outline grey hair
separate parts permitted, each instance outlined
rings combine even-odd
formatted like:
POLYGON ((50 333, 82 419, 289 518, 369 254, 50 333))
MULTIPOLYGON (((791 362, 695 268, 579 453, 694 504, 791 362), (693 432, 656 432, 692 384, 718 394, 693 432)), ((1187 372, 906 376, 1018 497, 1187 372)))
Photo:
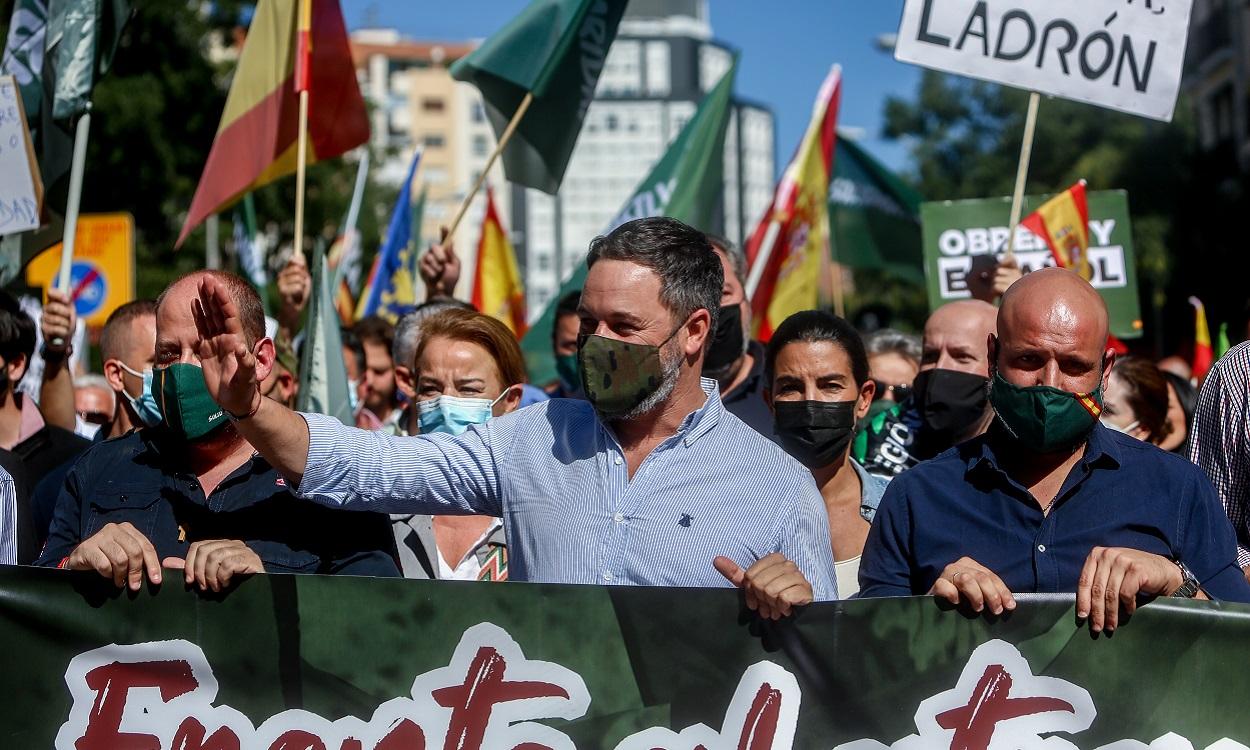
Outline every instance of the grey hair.
POLYGON ((421 338, 420 328, 423 323, 432 316, 449 309, 472 309, 472 305, 450 298, 441 298, 426 302, 399 319, 395 326, 392 342, 392 356, 394 365, 412 369, 421 338))
POLYGON ((659 301, 670 311, 678 322, 683 322, 698 309, 706 309, 710 317, 710 332, 715 330, 724 280, 723 267, 704 234, 677 220, 665 217, 652 217, 630 221, 591 241, 587 261, 587 268, 604 259, 627 261, 648 268, 660 277, 659 301))
POLYGON ((725 253, 730 262, 734 275, 745 292, 747 277, 747 262, 744 250, 727 239, 719 235, 707 234, 707 239, 714 249, 718 249, 725 253))
POLYGON ((880 354, 893 353, 913 361, 918 365, 921 360, 923 351, 921 341, 918 336, 901 332, 894 329, 885 328, 874 332, 864 338, 864 343, 867 354, 871 356, 880 354))
POLYGON ((75 390, 82 388, 100 388, 109 394, 115 408, 116 405, 116 394, 111 384, 103 375, 91 373, 73 377, 73 386, 75 390))

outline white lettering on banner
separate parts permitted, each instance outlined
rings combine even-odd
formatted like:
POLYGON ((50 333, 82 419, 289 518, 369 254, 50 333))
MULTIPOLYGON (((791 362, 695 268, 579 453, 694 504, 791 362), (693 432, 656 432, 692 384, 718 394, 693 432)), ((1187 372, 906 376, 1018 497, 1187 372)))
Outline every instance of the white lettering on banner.
POLYGON ((895 53, 898 60, 1167 121, 1172 119, 1179 89, 1193 0, 910 0, 906 0, 895 53))
MULTIPOLYGON (((1124 248, 1120 246, 1089 248, 1091 268, 1093 275, 1090 280, 1092 286, 1097 289, 1127 287, 1127 278, 1125 269, 1124 248)), ((940 292, 943 299, 961 299, 970 297, 966 282, 966 276, 971 267, 972 259, 970 255, 955 257, 941 257, 936 260, 940 292)), ((1016 253, 1016 259, 1023 273, 1057 265, 1049 250, 1016 253)))
POLYGON ((677 185, 677 178, 673 177, 666 181, 657 183, 653 188, 635 195, 611 224, 609 231, 629 221, 637 219, 661 215, 667 210, 668 204, 677 185))
MULTIPOLYGON (((575 720, 587 714, 591 700, 581 676, 558 664, 526 659, 517 643, 501 627, 483 622, 465 631, 448 665, 415 677, 409 698, 395 698, 382 703, 367 722, 350 715, 332 722, 305 710, 291 709, 273 715, 256 728, 240 710, 215 704, 220 687, 200 647, 185 640, 107 646, 80 654, 70 661, 64 676, 74 703, 55 740, 55 750, 111 750, 121 747, 179 750, 206 748, 241 750, 409 750, 418 748, 574 750, 568 735, 536 721, 547 719, 575 720)), ((1076 745, 1052 733, 1076 734, 1089 728, 1098 714, 1089 693, 1079 685, 1057 678, 1035 675, 1016 647, 998 639, 980 645, 969 657, 954 687, 921 702, 913 718, 917 732, 888 745, 871 738, 840 744, 835 750, 1075 750, 1076 745)), ((762 661, 745 669, 718 731, 702 723, 676 731, 661 726, 647 729, 621 740, 615 750, 784 750, 792 747, 802 696, 795 676, 775 663, 762 661)), ((1171 732, 1149 743, 1151 750, 1194 750, 1187 739, 1171 732)), ((1097 750, 1139 750, 1148 746, 1135 740, 1121 740, 1097 750)), ((1250 750, 1227 737, 1206 750, 1250 750)))

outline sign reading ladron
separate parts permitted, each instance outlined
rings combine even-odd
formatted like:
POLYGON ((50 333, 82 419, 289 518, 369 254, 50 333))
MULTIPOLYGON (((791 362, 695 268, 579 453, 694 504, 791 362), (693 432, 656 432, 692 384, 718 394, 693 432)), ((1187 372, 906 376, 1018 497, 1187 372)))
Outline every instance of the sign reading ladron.
POLYGON ((943 610, 930 597, 817 604, 778 624, 747 617, 735 591, 441 582, 275 575, 254 577, 223 595, 199 595, 169 581, 158 590, 127 595, 92 574, 0 567, 0 635, 9 646, 0 676, 0 735, 6 748, 72 750, 560 750, 787 750, 1096 750, 1249 750, 1250 608, 1158 600, 1140 609, 1112 638, 1094 638, 1076 622, 1069 599, 1024 597, 1016 611, 994 622, 943 610))
POLYGON ((1167 121, 1172 119, 1180 84, 1193 0, 906 0, 896 48, 896 59, 932 68, 1167 121))
MULTIPOLYGON (((950 301, 970 298, 966 278, 978 256, 992 255, 1001 259, 1007 247, 1010 197, 922 203, 921 212, 925 274, 930 310, 950 301)), ((1135 261, 1127 195, 1124 191, 1094 191, 1088 193, 1090 243, 1089 252, 1093 274, 1091 282, 1103 297, 1109 308, 1111 333, 1121 339, 1139 338, 1143 333, 1137 289, 1135 261)), ((1022 225, 1017 230, 1015 249, 1017 261, 1025 272, 1056 265, 1053 256, 1043 241, 1022 225)), ((1026 196, 1023 213, 1027 215, 1052 196, 1026 196)))

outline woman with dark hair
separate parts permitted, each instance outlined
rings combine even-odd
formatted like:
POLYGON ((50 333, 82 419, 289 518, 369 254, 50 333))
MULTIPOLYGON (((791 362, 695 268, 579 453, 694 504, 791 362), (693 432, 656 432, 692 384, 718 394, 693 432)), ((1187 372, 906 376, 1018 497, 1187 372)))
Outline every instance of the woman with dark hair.
POLYGON ((1158 445, 1169 436, 1171 429, 1168 419, 1168 390, 1166 380, 1154 363, 1147 359, 1134 356, 1127 356, 1117 360, 1114 364, 1105 389, 1103 411, 1100 418, 1104 426, 1147 442, 1158 445))
POLYGON ((868 360, 862 340, 848 321, 823 311, 804 311, 791 316, 779 325, 769 342, 765 356, 765 371, 768 387, 764 394, 774 415, 775 432, 782 447, 811 471, 825 503, 828 516, 839 592, 844 598, 858 591, 858 566, 864 543, 887 481, 869 474, 849 456, 856 422, 867 414, 876 388, 869 376, 868 360))
POLYGON ((1168 403, 1167 420, 1171 430, 1158 446, 1164 450, 1183 456, 1188 456, 1189 426, 1192 420, 1198 396, 1197 391, 1189 380, 1170 372, 1162 371, 1168 387, 1168 403))

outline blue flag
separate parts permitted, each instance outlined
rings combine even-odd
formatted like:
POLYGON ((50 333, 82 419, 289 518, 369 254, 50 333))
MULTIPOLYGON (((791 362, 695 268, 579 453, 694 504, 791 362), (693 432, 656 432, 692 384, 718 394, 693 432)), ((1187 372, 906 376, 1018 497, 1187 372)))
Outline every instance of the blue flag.
POLYGON ((357 318, 378 315, 393 322, 417 305, 415 284, 417 248, 413 245, 411 235, 412 216, 411 193, 413 180, 421 155, 420 148, 414 155, 405 180, 392 213, 385 242, 378 255, 377 267, 357 318))

